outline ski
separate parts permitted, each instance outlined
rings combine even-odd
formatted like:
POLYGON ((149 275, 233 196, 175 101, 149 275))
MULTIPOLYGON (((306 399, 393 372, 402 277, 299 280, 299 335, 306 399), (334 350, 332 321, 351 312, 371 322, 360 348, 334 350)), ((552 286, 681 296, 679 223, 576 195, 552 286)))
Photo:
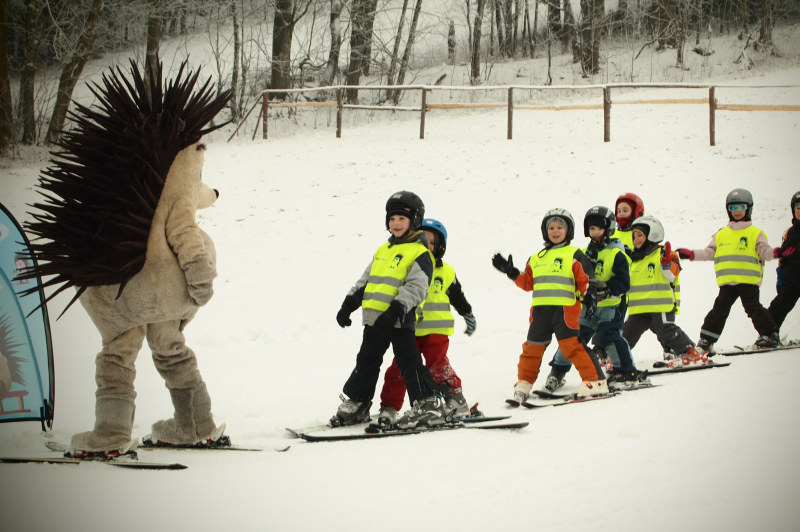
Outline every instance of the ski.
POLYGON ((467 423, 449 423, 432 427, 422 427, 411 429, 400 429, 400 428, 377 432, 364 432, 344 434, 323 434, 301 433, 300 436, 303 440, 310 442, 319 442, 342 441, 373 439, 410 435, 453 430, 466 429, 486 430, 497 429, 517 430, 528 426, 529 422, 507 422, 505 423, 497 423, 484 425, 480 423, 471 424, 467 423))
POLYGON ((715 355, 728 356, 734 356, 750 354, 766 353, 774 351, 779 351, 791 349, 796 349, 800 348, 800 340, 791 340, 793 341, 785 342, 779 346, 767 348, 761 348, 754 345, 748 346, 738 346, 734 345, 734 349, 729 351, 716 352, 715 355))
POLYGON ((647 375, 660 375, 674 373, 679 373, 698 370, 711 369, 717 367, 725 367, 730 365, 730 362, 726 362, 720 363, 711 361, 713 362, 705 364, 697 365, 679 366, 671 368, 660 366, 649 370, 647 375))
POLYGON ((152 462, 141 462, 137 460, 103 459, 91 459, 77 458, 72 456, 50 457, 4 457, 0 457, 0 462, 5 463, 34 463, 67 464, 96 463, 119 467, 135 469, 164 470, 173 470, 188 469, 185 465, 178 463, 152 462))
POLYGON ((553 406, 561 406, 569 404, 588 402, 598 400, 609 399, 621 393, 617 391, 611 391, 607 394, 594 396, 582 397, 578 398, 571 394, 561 395, 563 394, 553 394, 549 392, 543 392, 549 396, 547 397, 537 394, 534 390, 534 394, 541 399, 546 400, 546 403, 534 403, 527 400, 521 403, 519 403, 513 399, 507 399, 506 403, 513 407, 517 407, 522 406, 526 408, 531 409, 553 406))
POLYGON ((148 437, 144 437, 136 450, 195 450, 200 451, 204 450, 209 451, 235 451, 258 452, 264 450, 260 448, 255 448, 241 447, 233 445, 227 435, 224 435, 212 444, 172 444, 155 442, 148 437))

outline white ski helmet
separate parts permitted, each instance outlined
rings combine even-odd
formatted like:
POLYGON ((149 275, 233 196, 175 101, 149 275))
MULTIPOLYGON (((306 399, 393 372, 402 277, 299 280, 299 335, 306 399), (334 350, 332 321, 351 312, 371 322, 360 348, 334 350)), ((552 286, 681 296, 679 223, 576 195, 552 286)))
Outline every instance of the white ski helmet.
POLYGON ((574 230, 575 226, 573 217, 571 215, 567 210, 560 208, 555 208, 546 212, 543 218, 541 226, 542 235, 545 243, 552 244, 548 238, 547 227, 551 220, 556 219, 564 224, 567 231, 566 242, 570 242, 574 237, 574 230))
POLYGON ((645 215, 634 220, 631 226, 631 230, 638 230, 642 232, 648 241, 656 244, 660 243, 664 240, 665 234, 663 226, 659 220, 650 215, 645 215))

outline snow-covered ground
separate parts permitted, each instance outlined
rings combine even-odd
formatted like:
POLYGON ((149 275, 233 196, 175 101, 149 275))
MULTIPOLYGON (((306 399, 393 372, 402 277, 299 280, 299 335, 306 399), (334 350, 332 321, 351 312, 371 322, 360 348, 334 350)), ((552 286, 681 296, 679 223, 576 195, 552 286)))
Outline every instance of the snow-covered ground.
MULTIPOLYGON (((222 192, 217 204, 198 218, 217 245, 219 274, 214 297, 185 332, 212 394, 215 415, 236 444, 264 448, 260 453, 141 451, 141 460, 184 462, 188 470, 157 472, 119 470, 101 465, 0 465, 0 520, 3 530, 118 531, 183 530, 564 530, 796 530, 800 515, 796 499, 800 483, 800 399, 797 393, 800 351, 736 357, 729 368, 652 378, 660 387, 594 403, 528 411, 505 410, 516 376, 517 359, 526 331, 530 298, 490 266, 494 252, 512 253, 519 264, 541 247, 540 218, 551 207, 567 208, 580 226, 586 209, 597 204, 612 205, 619 194, 631 191, 643 197, 647 213, 660 218, 674 247, 703 247, 727 219, 723 199, 733 187, 749 188, 755 197, 754 221, 776 245, 790 221, 789 198, 798 189, 800 115, 796 113, 718 113, 716 147, 709 146, 706 106, 615 106, 611 142, 603 144, 601 111, 518 112, 513 141, 505 140, 505 110, 429 114, 424 142, 414 120, 351 127, 337 140, 331 128, 271 141, 209 139, 203 179, 222 192), (489 414, 509 413, 531 425, 522 431, 459 431, 385 440, 312 444, 290 439, 283 428, 324 422, 334 413, 361 340, 360 326, 341 330, 333 319, 345 294, 385 237, 383 205, 390 194, 403 188, 417 192, 425 201, 427 215, 441 220, 450 232, 446 259, 454 266, 477 316, 477 333, 470 338, 457 329, 449 355, 464 384, 465 395, 489 414)), ((94 420, 94 358, 101 338, 79 305, 52 323, 56 370, 55 440, 66 441, 73 432, 90 429, 94 420)), ((695 339, 717 292, 711 262, 685 263, 682 278, 683 310, 677 322, 695 339)), ((138 363, 136 436, 147 434, 151 423, 172 414, 169 396, 144 349, 138 363)), ((1 200, 21 222, 36 196, 33 186, 43 163, 3 160, 1 200)), ((45 454, 38 423, 0 424, 0 455, 45 454)), ((735 306, 718 346, 748 345, 757 335, 740 306, 735 306)), ((645 335, 633 355, 641 367, 662 356, 654 335, 645 335)), ((800 84, 799 68, 759 75, 759 85, 800 84)), ((766 305, 775 294, 775 262, 767 263, 761 298, 766 305)), ((785 321, 782 333, 800 339, 800 308, 785 321)), ((800 101, 789 89, 771 89, 766 99, 800 101)), ((57 316, 69 297, 57 298, 50 313, 57 316)))

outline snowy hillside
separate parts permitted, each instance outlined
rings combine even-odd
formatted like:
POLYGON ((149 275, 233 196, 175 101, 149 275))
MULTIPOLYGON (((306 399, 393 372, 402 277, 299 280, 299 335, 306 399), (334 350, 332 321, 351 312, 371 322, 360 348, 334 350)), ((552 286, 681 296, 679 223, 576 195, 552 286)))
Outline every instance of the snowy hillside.
MULTIPOLYGON (((731 188, 746 187, 755 195, 754 221, 775 245, 790 222, 789 197, 799 189, 798 113, 723 113, 717 117, 717 147, 708 147, 706 106, 639 106, 615 108, 612 142, 603 144, 600 111, 532 112, 515 118, 515 140, 505 140, 505 111, 429 114, 425 141, 417 140, 418 124, 413 121, 354 126, 339 140, 327 129, 304 136, 264 141, 209 139, 203 179, 222 193, 217 204, 198 218, 217 245, 219 274, 214 297, 185 331, 212 395, 215 416, 236 444, 265 449, 259 453, 141 451, 141 459, 182 462, 188 470, 155 472, 117 470, 100 465, 0 465, 0 521, 4 530, 104 531, 211 530, 571 530, 796 530, 798 519, 800 404, 796 388, 800 350, 733 358, 731 367, 652 378, 661 386, 590 404, 512 412, 504 404, 516 379, 517 357, 525 337, 530 298, 490 266, 494 252, 512 253, 520 263, 541 247, 540 218, 551 207, 566 207, 580 223, 589 206, 612 203, 624 191, 642 196, 647 213, 660 218, 674 247, 703 247, 726 220, 724 197, 731 188), (509 413, 531 425, 520 432, 458 431, 379 441, 313 444, 290 439, 283 428, 324 422, 334 413, 361 340, 360 326, 340 330, 334 318, 342 299, 387 234, 383 225, 386 197, 400 189, 414 190, 425 200, 427 215, 441 219, 450 233, 446 258, 455 268, 477 316, 477 333, 468 338, 457 327, 449 357, 464 383, 465 396, 489 414, 509 413)), ((55 440, 66 441, 72 433, 90 429, 94 418, 94 358, 101 340, 82 308, 76 306, 52 324, 56 361, 55 440)), ((682 278, 683 310, 677 321, 694 340, 717 292, 711 262, 685 263, 682 278)), ((152 422, 172 415, 169 396, 144 349, 138 362, 136 436, 146 435, 152 422)), ((40 163, 3 160, 1 200, 20 221, 26 220, 40 163)), ((37 423, 0 424, 0 455, 47 454, 37 423)), ((734 307, 719 346, 752 344, 757 335, 740 306, 734 307)), ((662 356, 654 335, 648 334, 633 352, 641 367, 662 356)), ((800 68, 759 75, 758 85, 800 84, 800 68)), ((761 299, 767 305, 775 293, 775 262, 767 263, 761 299)), ((799 307, 786 320, 782 333, 800 339, 799 307)), ((771 89, 767 98, 800 102, 791 89, 771 89)), ((70 298, 64 295, 51 306, 56 316, 70 298)))

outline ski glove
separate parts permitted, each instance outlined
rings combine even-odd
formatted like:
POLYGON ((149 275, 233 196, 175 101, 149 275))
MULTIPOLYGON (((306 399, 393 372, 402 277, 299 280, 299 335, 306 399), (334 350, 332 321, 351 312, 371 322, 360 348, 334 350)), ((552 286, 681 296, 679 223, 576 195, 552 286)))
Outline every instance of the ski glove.
POLYGON ((782 246, 773 250, 773 254, 775 258, 780 259, 791 256, 796 252, 796 248, 793 246, 782 246))
POLYGON ((606 299, 612 295, 610 289, 604 281, 590 280, 590 285, 594 288, 594 292, 598 301, 601 300, 606 299))
POLYGON ((501 272, 506 274, 510 279, 515 281, 518 276, 519 276, 520 272, 513 264, 512 255, 509 254, 508 259, 506 259, 497 252, 492 259, 492 263, 495 268, 501 272))
POLYGON ((661 265, 663 270, 669 269, 671 260, 671 255, 672 251, 670 242, 668 240, 664 245, 662 249, 661 256, 661 265))
POLYGON ((466 328, 464 332, 466 335, 471 336, 475 332, 476 328, 476 320, 475 315, 471 313, 463 316, 466 323, 466 328))
POLYGON ((680 258, 689 259, 690 261, 695 259, 694 258, 694 253, 691 249, 683 248, 678 248, 678 253, 680 258))
POLYGON ((374 328, 387 333, 394 327, 398 320, 402 319, 405 314, 401 303, 395 300, 390 305, 388 309, 378 316, 373 325, 374 328))
POLYGON ((359 303, 355 297, 348 295, 343 302, 341 308, 336 316, 336 320, 340 327, 344 328, 353 325, 349 315, 361 305, 359 303))

